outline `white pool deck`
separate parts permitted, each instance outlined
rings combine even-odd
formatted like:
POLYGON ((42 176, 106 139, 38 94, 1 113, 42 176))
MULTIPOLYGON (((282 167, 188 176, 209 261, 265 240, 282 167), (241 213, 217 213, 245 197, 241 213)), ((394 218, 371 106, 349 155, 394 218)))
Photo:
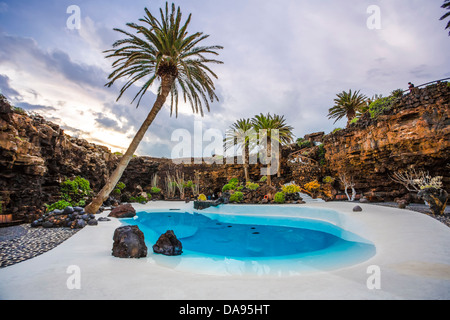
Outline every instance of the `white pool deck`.
MULTIPOLYGON (((97 227, 86 227, 57 247, 42 255, 15 265, 0 269, 0 299, 91 299, 212 300, 281 300, 322 299, 450 299, 450 228, 425 215, 411 211, 359 203, 364 212, 353 213, 352 209, 357 203, 309 203, 307 206, 334 209, 345 215, 351 223, 357 225, 363 236, 372 241, 377 247, 377 254, 363 263, 333 271, 312 273, 292 276, 217 276, 182 272, 156 264, 151 257, 142 259, 119 259, 111 255, 113 231, 122 224, 117 218, 107 222, 100 222, 97 227), (72 284, 74 273, 68 273, 68 266, 79 266, 80 289, 69 289, 67 283, 72 284), (367 282, 372 283, 376 274, 371 272, 370 266, 379 266, 379 288, 368 288, 367 282)), ((192 208, 192 204, 177 202, 151 202, 146 205, 134 205, 137 211, 147 208, 192 208)))

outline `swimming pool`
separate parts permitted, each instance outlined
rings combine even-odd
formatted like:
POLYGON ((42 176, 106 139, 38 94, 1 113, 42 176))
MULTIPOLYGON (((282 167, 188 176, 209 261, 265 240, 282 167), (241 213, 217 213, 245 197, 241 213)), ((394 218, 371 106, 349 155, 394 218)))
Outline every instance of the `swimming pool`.
POLYGON ((226 205, 201 211, 169 210, 154 210, 138 212, 134 219, 124 219, 123 223, 137 225, 144 232, 146 243, 149 248, 148 258, 153 263, 178 270, 204 274, 237 275, 290 275, 337 269, 365 261, 374 255, 376 251, 373 244, 350 230, 344 229, 342 225, 349 225, 347 219, 337 212, 332 210, 305 207, 251 206, 226 205), (161 234, 168 230, 172 230, 183 245, 183 252, 181 256, 170 257, 154 254, 151 249, 161 234))

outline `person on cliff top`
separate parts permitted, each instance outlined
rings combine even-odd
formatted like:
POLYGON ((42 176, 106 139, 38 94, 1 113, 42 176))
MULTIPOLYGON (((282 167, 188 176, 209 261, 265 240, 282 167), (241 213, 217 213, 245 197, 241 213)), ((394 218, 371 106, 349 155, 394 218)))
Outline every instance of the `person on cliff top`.
POLYGON ((408 81, 409 89, 411 92, 414 87, 415 87, 413 83, 409 82, 408 81))

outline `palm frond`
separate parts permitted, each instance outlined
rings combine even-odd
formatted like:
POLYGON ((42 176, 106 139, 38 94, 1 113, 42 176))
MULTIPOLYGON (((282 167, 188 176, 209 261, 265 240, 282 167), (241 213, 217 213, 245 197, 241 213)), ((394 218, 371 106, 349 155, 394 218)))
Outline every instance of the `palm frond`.
POLYGON ((182 96, 186 102, 191 105, 193 112, 204 115, 203 108, 210 110, 210 103, 219 100, 215 92, 213 78, 217 79, 217 75, 212 71, 208 65, 213 64, 220 64, 224 62, 214 59, 207 59, 207 55, 218 55, 217 51, 224 48, 218 45, 208 46, 198 44, 209 37, 201 32, 191 33, 187 31, 192 15, 183 22, 181 9, 173 4, 170 7, 167 1, 165 7, 159 10, 160 17, 156 18, 146 7, 144 17, 139 19, 139 23, 127 23, 128 31, 117 28, 113 29, 126 37, 113 43, 113 49, 105 51, 106 57, 115 59, 112 64, 113 70, 109 76, 106 86, 110 87, 121 79, 126 79, 126 83, 122 86, 117 100, 121 99, 126 91, 143 81, 143 85, 130 103, 137 101, 137 108, 148 89, 157 81, 161 82, 161 78, 168 75, 175 77, 174 84, 170 90, 170 113, 178 115, 178 99, 182 96))

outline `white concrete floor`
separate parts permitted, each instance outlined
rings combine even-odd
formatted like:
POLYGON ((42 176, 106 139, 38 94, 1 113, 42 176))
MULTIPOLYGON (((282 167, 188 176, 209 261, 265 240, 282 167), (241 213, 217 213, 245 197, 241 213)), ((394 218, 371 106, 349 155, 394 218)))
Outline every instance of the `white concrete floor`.
MULTIPOLYGON (((0 270, 0 299, 177 299, 201 300, 206 299, 263 300, 296 299, 450 299, 450 228, 425 215, 410 211, 371 205, 358 204, 364 209, 361 213, 351 212, 356 203, 333 203, 309 203, 307 207, 315 207, 335 209, 363 226, 366 233, 361 235, 374 242, 378 251, 375 256, 360 264, 334 271, 282 277, 268 276, 211 276, 177 271, 157 264, 151 258, 139 259, 119 259, 111 255, 113 231, 122 224, 117 218, 109 222, 100 222, 97 227, 86 227, 56 248, 38 257, 0 270), (368 272, 368 266, 378 265, 380 273, 380 289, 369 289, 367 285, 375 274, 368 272), (75 275, 69 266, 76 266, 80 276, 80 288, 70 289, 75 275)), ((147 208, 184 208, 186 204, 179 202, 149 202, 147 208)), ((134 205, 137 210, 146 207, 141 205, 134 205)))

